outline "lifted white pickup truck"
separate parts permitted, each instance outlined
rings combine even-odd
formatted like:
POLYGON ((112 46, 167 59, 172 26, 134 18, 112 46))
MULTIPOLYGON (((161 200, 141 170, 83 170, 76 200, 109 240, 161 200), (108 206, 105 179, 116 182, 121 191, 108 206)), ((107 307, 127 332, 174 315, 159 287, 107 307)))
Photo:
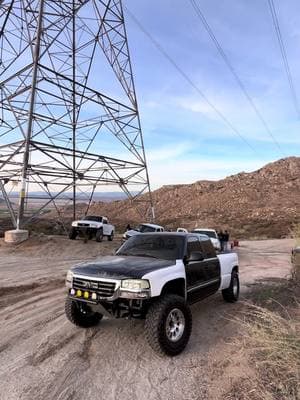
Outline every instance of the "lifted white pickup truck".
POLYGON ((211 242, 206 235, 187 233, 147 233, 133 236, 126 241, 117 252, 115 256, 108 256, 74 266, 67 274, 66 283, 68 290, 65 307, 67 318, 76 325, 83 327, 88 327, 98 324, 104 315, 119 318, 145 318, 145 324, 146 336, 150 345, 155 351, 173 356, 180 353, 188 343, 192 327, 192 317, 189 305, 199 301, 221 289, 224 300, 228 302, 238 301, 239 291, 238 259, 236 253, 230 253, 217 255, 211 242))
POLYGON ((69 236, 70 239, 75 240, 78 234, 82 236, 89 239, 95 238, 97 242, 101 242, 104 236, 106 236, 110 242, 113 240, 114 234, 115 229, 113 225, 109 224, 107 217, 101 216, 86 216, 81 220, 73 221, 69 236))

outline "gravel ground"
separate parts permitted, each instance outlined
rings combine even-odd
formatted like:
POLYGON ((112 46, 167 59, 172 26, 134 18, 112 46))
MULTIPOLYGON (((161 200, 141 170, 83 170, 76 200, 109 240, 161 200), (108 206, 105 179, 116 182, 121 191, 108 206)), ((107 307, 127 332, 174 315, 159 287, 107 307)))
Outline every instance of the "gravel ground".
MULTIPOLYGON (((106 254, 113 254, 120 241, 98 243, 91 241, 85 244, 80 240, 73 241, 57 236, 32 237, 26 242, 14 247, 0 242, 0 400, 7 400, 64 400, 101 399, 144 400, 221 399, 225 389, 238 380, 250 375, 244 360, 232 344, 239 333, 239 326, 232 321, 232 316, 237 314, 243 307, 243 303, 231 304, 224 303, 219 293, 193 306, 193 329, 190 341, 185 351, 175 358, 159 357, 148 346, 145 339, 142 321, 115 320, 103 319, 97 327, 84 330, 73 326, 64 316, 64 277, 68 268, 78 262, 106 254), (221 376, 230 359, 231 366, 229 375, 221 376)), ((242 242, 238 250, 240 258, 240 276, 242 283, 242 296, 246 300, 249 287, 257 281, 287 277, 290 270, 290 253, 292 239, 242 242)))

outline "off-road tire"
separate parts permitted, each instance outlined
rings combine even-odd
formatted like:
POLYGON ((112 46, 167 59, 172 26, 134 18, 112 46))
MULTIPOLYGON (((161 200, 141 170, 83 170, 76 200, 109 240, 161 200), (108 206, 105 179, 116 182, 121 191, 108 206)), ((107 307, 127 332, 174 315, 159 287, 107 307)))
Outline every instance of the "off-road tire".
POLYGON ((112 231, 110 235, 107 236, 108 240, 109 241, 113 241, 114 236, 114 232, 112 231))
POLYGON ((88 240, 92 240, 94 235, 93 231, 92 233, 91 231, 88 235, 88 240))
POLYGON ((240 286, 239 281, 239 276, 238 272, 234 271, 233 270, 231 277, 230 286, 226 289, 222 290, 222 295, 224 300, 227 302, 233 303, 237 301, 239 297, 240 286))
POLYGON ((70 232, 69 233, 69 239, 74 240, 76 239, 78 233, 77 232, 75 228, 71 228, 70 232))
POLYGON ((175 356, 182 352, 188 343, 191 334, 192 326, 192 315, 189 307, 183 298, 177 295, 170 294, 164 296, 151 305, 146 316, 145 325, 145 330, 147 341, 154 351, 161 355, 175 356), (169 315, 176 309, 182 313, 184 317, 184 329, 181 337, 176 341, 171 341, 168 337, 166 331, 166 323, 169 315))
POLYGON ((103 229, 101 228, 96 231, 96 234, 95 238, 97 242, 102 242, 103 238, 103 229))
POLYGON ((71 299, 67 296, 65 303, 65 312, 67 317, 69 321, 73 323, 74 325, 86 328, 94 326, 98 324, 103 317, 102 314, 91 311, 89 306, 87 304, 76 301, 71 299))

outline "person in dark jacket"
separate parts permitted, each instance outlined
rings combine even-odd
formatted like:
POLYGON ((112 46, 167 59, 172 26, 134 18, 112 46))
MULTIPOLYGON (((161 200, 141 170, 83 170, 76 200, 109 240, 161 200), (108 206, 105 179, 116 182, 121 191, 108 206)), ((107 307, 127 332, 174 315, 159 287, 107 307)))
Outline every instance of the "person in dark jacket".
POLYGON ((218 233, 218 238, 220 242, 221 247, 221 251, 224 251, 224 234, 222 230, 221 229, 218 233))
POLYGON ((226 229, 223 235, 224 245, 224 249, 225 251, 229 250, 228 246, 229 238, 230 236, 228 231, 226 229))

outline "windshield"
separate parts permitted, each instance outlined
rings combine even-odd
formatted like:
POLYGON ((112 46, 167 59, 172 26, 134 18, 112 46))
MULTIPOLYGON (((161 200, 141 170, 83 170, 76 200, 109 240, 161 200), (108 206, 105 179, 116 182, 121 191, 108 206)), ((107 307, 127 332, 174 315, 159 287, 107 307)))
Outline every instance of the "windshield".
POLYGON ((96 216, 86 216, 82 219, 85 221, 91 221, 102 222, 102 217, 96 216))
POLYGON ((152 257, 160 259, 169 260, 183 259, 184 251, 185 239, 183 236, 179 236, 162 234, 160 235, 136 235, 128 239, 121 247, 117 252, 116 255, 139 256, 152 257))
POLYGON ((198 229, 200 230, 195 230, 191 232, 193 233, 197 233, 206 235, 211 238, 215 238, 216 239, 217 237, 215 232, 213 231, 198 229))
POLYGON ((142 224, 138 226, 137 231, 141 232, 142 233, 146 233, 155 232, 155 228, 145 225, 142 224))

